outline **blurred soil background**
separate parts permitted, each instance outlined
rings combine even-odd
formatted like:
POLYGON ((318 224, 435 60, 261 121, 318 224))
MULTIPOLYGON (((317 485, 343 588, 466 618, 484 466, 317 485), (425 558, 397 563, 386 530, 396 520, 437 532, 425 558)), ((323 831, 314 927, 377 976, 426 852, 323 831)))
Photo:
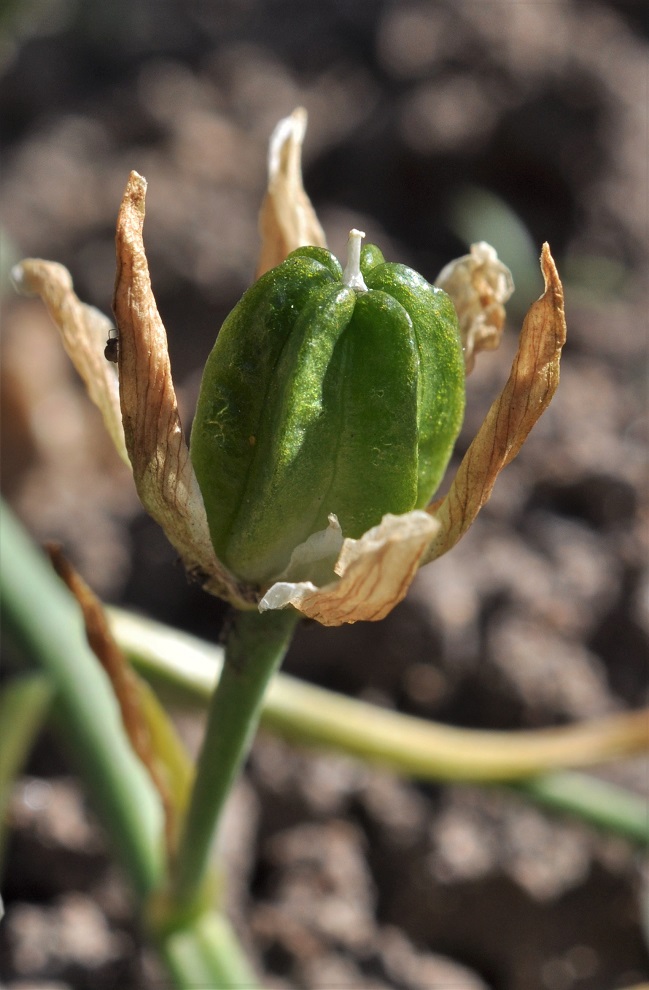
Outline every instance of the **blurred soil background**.
MULTIPOLYGON (((70 268, 80 297, 110 313, 114 271, 113 225, 128 172, 136 168, 149 182, 145 237, 156 297, 168 331, 175 380, 188 426, 202 367, 221 321, 252 279, 258 250, 257 212, 264 189, 267 141, 274 124, 299 104, 309 109, 304 180, 335 251, 342 251, 350 226, 362 227, 389 259, 409 263, 430 279, 478 238, 494 243, 518 283, 502 349, 482 357, 468 383, 468 413, 457 453, 461 456, 507 376, 522 315, 542 288, 537 258, 548 239, 566 286, 569 337, 558 394, 469 534, 451 554, 421 572, 408 598, 384 623, 331 630, 303 627, 285 669, 331 688, 449 724, 513 730, 581 720, 647 703, 648 622, 646 431, 649 70, 644 0, 530 2, 217 0, 5 0, 0 9, 0 117, 2 125, 2 481, 4 493, 37 540, 57 539, 99 595, 216 641, 226 608, 189 584, 162 534, 140 509, 131 484, 72 372, 41 304, 12 295, 7 272, 24 255, 54 259, 70 268)), ((266 735, 257 743, 231 807, 227 835, 232 915, 269 987, 327 990, 612 990, 649 980, 649 957, 642 932, 645 862, 631 845, 567 818, 553 817, 505 791, 417 785, 337 756, 302 752, 266 735)), ((168 985, 133 924, 128 894, 68 760, 46 733, 16 789, 4 889, 7 914, 0 928, 0 982, 13 990, 150 990, 168 985)), ((602 776, 649 795, 649 763, 640 758, 600 770, 602 776)))

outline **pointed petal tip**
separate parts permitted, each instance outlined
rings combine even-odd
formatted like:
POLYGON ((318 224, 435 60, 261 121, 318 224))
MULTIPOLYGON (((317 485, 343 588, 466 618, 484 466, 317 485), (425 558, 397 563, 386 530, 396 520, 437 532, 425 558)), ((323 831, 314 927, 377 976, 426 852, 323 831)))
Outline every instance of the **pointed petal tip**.
POLYGON ((548 242, 544 242, 542 249, 540 260, 541 269, 544 280, 544 295, 551 291, 555 308, 563 314, 564 291, 558 271, 549 246, 548 242))

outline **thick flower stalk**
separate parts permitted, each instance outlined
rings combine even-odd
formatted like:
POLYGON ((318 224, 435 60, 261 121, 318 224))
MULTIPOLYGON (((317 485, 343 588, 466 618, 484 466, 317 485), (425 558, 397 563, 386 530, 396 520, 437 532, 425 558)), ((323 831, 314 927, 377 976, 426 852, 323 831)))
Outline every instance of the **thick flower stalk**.
MULTIPOLYGON (((99 409, 120 454, 128 457, 141 502, 163 529, 188 568, 208 590, 244 609, 274 610, 290 606, 326 625, 383 618, 404 596, 419 567, 448 551, 469 527, 490 494, 499 471, 516 455, 530 430, 549 403, 558 384, 560 355, 565 336, 562 287, 548 247, 544 245, 541 261, 546 290, 526 315, 510 377, 466 454, 445 498, 426 506, 439 480, 438 474, 419 485, 411 508, 402 500, 381 508, 382 517, 367 529, 332 518, 325 526, 326 515, 335 509, 326 505, 307 530, 288 534, 279 555, 267 557, 264 566, 240 566, 240 557, 214 535, 220 526, 218 498, 206 513, 207 488, 202 491, 181 425, 171 374, 166 335, 154 300, 143 242, 146 181, 133 171, 125 191, 117 226, 117 274, 113 309, 118 330, 117 369, 103 357, 110 321, 75 297, 68 271, 54 263, 30 259, 15 267, 14 280, 21 290, 41 294, 62 334, 66 348, 99 409)), ((299 110, 279 125, 270 143, 268 192, 261 211, 262 247, 259 273, 284 263, 288 254, 309 245, 323 248, 323 234, 301 182, 300 149, 305 127, 305 111, 299 110)), ((455 305, 468 369, 479 349, 493 346, 504 324, 503 305, 512 289, 510 275, 488 245, 474 245, 470 255, 449 265, 439 276, 455 305)), ((459 424, 454 419, 438 463, 445 465, 459 424)), ((245 561, 254 561, 256 538, 262 553, 263 526, 245 548, 245 561)), ((343 289, 358 293, 351 287, 334 272, 343 289)), ((251 449, 259 438, 251 431, 249 441, 251 449)), ((372 273, 367 264, 364 277, 371 281, 372 273)), ((358 520, 374 520, 358 511, 358 520)))

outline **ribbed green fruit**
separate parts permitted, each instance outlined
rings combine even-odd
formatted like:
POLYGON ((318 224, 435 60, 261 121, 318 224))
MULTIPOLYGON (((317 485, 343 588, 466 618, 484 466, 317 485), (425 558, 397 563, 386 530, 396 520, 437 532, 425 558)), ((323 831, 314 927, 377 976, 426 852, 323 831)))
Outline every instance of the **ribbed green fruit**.
MULTIPOLYGON (((404 265, 385 263, 379 249, 368 245, 360 255, 360 269, 351 261, 344 273, 337 259, 323 248, 300 248, 250 288, 225 321, 205 367, 191 438, 191 457, 205 503, 213 545, 218 557, 241 579, 265 586, 282 572, 295 546, 326 527, 329 513, 336 513, 345 536, 359 537, 389 512, 399 514, 425 506, 440 483, 461 424, 464 407, 464 365, 455 310, 448 296, 404 265)), ((354 244, 358 260, 359 234, 354 244)))

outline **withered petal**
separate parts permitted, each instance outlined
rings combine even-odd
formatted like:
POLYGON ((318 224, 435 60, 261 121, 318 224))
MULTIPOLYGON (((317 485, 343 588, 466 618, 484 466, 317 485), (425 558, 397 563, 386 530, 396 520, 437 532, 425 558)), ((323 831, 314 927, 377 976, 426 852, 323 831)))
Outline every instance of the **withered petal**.
POLYGON ((167 852, 173 854, 181 816, 184 811, 191 774, 191 764, 172 722, 147 684, 130 665, 123 651, 116 641, 101 602, 57 546, 50 543, 47 547, 54 569, 76 599, 80 607, 89 645, 109 678, 128 738, 134 751, 146 769, 159 796, 164 809, 167 852))
POLYGON ((399 516, 387 514, 379 525, 370 530, 357 540, 346 539, 335 568, 341 579, 319 589, 309 582, 278 582, 271 587, 260 603, 260 610, 281 608, 290 604, 306 616, 330 627, 360 621, 377 621, 383 618, 404 598, 420 564, 421 558, 438 528, 438 522, 423 511, 417 510, 399 516))
POLYGON ((498 349, 502 336, 506 317, 504 305, 515 290, 511 271, 498 258, 495 249, 485 242, 471 244, 470 253, 447 264, 435 279, 435 285, 445 290, 451 298, 457 312, 464 352, 465 365, 467 375, 473 370, 476 355, 481 351, 498 349))
POLYGON ((23 293, 40 295, 60 333, 65 350, 85 385, 90 398, 98 408, 117 451, 124 462, 131 467, 126 448, 120 406, 117 375, 114 366, 105 359, 104 352, 107 338, 112 327, 111 321, 97 309, 81 302, 74 292, 71 274, 62 264, 40 259, 25 259, 12 269, 12 278, 18 290, 23 293))
POLYGON ((118 363, 122 417, 127 448, 139 497, 149 514, 159 523, 189 571, 199 577, 206 589, 243 607, 251 604, 234 578, 217 559, 213 550, 203 501, 184 437, 172 380, 166 333, 154 299, 142 236, 145 208, 146 179, 132 171, 125 191, 118 218, 116 239, 117 269, 114 299, 114 311, 119 333, 118 363))
POLYGON ((299 106, 290 116, 281 120, 274 130, 270 140, 268 162, 268 187, 260 210, 259 224, 262 243, 257 272, 257 277, 284 261, 290 252, 304 245, 326 246, 326 239, 310 200, 303 187, 301 161, 301 151, 307 123, 307 111, 299 106))
POLYGON ((566 339, 563 289, 547 242, 542 248, 541 265, 545 283, 545 292, 530 308, 524 320, 517 351, 508 380, 501 394, 493 403, 483 424, 468 450, 447 495, 426 509, 441 523, 440 529, 423 558, 422 564, 433 560, 450 550, 470 527, 481 508, 489 498, 498 474, 517 454, 530 431, 550 402, 558 386, 561 351, 566 339))

